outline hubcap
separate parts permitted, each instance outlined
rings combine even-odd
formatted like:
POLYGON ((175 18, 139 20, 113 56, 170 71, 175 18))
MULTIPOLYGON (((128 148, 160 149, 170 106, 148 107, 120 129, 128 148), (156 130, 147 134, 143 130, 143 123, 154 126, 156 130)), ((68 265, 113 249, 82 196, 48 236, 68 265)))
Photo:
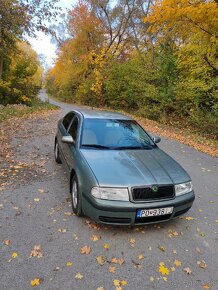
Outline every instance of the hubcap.
POLYGON ((72 200, 74 208, 78 207, 77 206, 78 198, 78 194, 76 181, 74 181, 72 189, 72 200))

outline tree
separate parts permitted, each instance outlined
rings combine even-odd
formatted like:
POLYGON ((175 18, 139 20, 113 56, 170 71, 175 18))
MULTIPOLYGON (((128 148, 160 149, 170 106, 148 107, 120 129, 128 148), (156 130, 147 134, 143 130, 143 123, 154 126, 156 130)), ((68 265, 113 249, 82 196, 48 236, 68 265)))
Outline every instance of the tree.
POLYGON ((184 1, 176 0, 157 0, 150 8, 150 14, 145 19, 145 23, 149 23, 150 25, 149 31, 154 33, 159 32, 159 35, 170 34, 177 38, 177 42, 183 45, 191 41, 196 46, 201 46, 201 55, 204 60, 213 70, 215 75, 218 75, 218 57, 217 59, 218 51, 217 49, 218 45, 218 5, 217 1, 193 0, 195 1, 183 0, 184 1))
POLYGON ((60 0, 52 0, 48 1, 40 0, 0 0, 0 78, 1 80, 4 66, 4 58, 10 50, 15 50, 17 41, 23 37, 25 33, 32 35, 38 30, 49 32, 49 29, 45 26, 45 21, 51 21, 52 18, 57 16, 59 9, 54 5, 60 0))

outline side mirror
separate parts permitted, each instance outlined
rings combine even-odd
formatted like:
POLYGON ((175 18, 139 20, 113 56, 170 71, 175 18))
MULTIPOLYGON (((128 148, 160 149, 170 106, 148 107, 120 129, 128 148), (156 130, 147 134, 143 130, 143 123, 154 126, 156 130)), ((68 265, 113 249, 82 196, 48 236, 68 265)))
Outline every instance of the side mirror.
POLYGON ((64 143, 73 144, 74 142, 74 141, 73 137, 68 135, 69 136, 63 136, 62 139, 63 144, 64 143))
POLYGON ((161 138, 157 136, 152 138, 154 143, 155 143, 155 144, 160 142, 161 140, 161 138))

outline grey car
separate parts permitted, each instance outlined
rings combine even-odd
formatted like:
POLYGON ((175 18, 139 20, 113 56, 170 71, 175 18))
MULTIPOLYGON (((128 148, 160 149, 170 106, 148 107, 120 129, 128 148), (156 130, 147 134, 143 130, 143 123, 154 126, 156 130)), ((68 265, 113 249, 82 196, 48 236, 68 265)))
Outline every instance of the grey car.
POLYGON ((183 214, 190 209, 195 198, 190 177, 186 171, 172 158, 159 148, 156 144, 161 141, 159 137, 152 137, 134 120, 129 116, 109 111, 103 111, 82 109, 69 112, 65 117, 59 120, 57 132, 55 139, 55 159, 57 163, 63 163, 69 179, 69 187, 72 198, 72 204, 73 212, 78 216, 87 215, 97 222, 105 224, 130 225, 136 225, 166 221, 183 214))

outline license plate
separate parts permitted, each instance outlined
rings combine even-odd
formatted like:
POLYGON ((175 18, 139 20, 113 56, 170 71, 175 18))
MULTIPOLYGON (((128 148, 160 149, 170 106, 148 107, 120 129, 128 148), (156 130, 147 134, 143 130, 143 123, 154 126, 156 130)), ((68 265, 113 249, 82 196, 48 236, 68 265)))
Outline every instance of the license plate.
POLYGON ((173 212, 173 207, 169 207, 167 208, 148 209, 145 209, 137 210, 137 218, 148 217, 154 216, 158 216, 170 214, 173 212))

